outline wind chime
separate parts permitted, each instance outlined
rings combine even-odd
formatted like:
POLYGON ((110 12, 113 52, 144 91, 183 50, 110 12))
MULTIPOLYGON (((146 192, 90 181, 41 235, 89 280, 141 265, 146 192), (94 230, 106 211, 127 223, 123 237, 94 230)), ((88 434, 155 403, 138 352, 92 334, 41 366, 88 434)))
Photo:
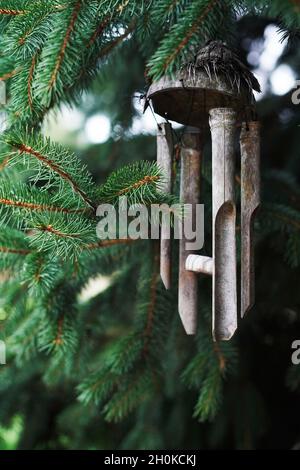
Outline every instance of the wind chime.
MULTIPOLYGON (((260 182, 259 171, 260 149, 259 124, 256 118, 253 90, 260 91, 259 84, 253 75, 227 46, 219 41, 211 41, 196 54, 193 61, 183 66, 174 79, 166 76, 151 85, 146 96, 146 108, 151 102, 155 112, 167 120, 158 126, 157 143, 157 159, 164 172, 165 178, 164 190, 170 193, 172 185, 173 135, 170 119, 186 126, 181 141, 181 152, 180 199, 182 203, 192 204, 193 210, 200 201, 200 187, 201 165, 206 129, 210 129, 212 145, 212 257, 203 256, 186 250, 186 240, 183 236, 179 243, 179 266, 178 309, 186 334, 195 334, 197 325, 198 304, 197 277, 199 273, 212 276, 212 330, 214 340, 230 340, 237 327, 237 270, 236 247, 235 156, 237 127, 241 127, 239 139, 241 158, 241 175, 240 179, 241 194, 241 317, 251 308, 254 302, 254 282, 253 219, 260 202, 260 182)), ((160 271, 162 280, 166 288, 171 288, 171 240, 165 237, 167 229, 162 221, 161 230, 160 271)))

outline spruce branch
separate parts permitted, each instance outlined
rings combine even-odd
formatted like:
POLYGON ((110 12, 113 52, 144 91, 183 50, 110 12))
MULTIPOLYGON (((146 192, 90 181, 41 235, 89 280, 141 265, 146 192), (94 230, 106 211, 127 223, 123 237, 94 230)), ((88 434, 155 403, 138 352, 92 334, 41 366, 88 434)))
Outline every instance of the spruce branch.
POLYGON ((189 363, 182 374, 182 380, 188 387, 193 388, 200 389, 199 396, 194 411, 194 416, 201 421, 212 420, 216 415, 219 409, 222 399, 223 380, 230 374, 233 374, 236 368, 237 360, 237 352, 233 344, 227 343, 214 343, 205 332, 199 335, 199 352, 189 363))
POLYGON ((103 47, 100 51, 99 56, 98 54, 98 59, 102 59, 109 55, 116 47, 120 44, 134 31, 136 24, 136 20, 133 20, 126 30, 125 31, 103 47))
POLYGON ((85 212, 85 209, 80 209, 69 207, 63 207, 58 204, 57 196, 54 197, 31 186, 29 186, 23 183, 11 184, 10 182, 4 181, 0 187, 0 215, 2 211, 2 208, 9 209, 16 212, 16 217, 22 217, 22 215, 26 217, 26 212, 52 212, 70 214, 75 213, 79 214, 85 212))
POLYGON ((95 41, 96 43, 97 38, 101 37, 101 36, 104 32, 106 28, 110 23, 111 18, 110 15, 108 15, 103 18, 103 19, 97 26, 95 30, 92 34, 90 38, 87 43, 86 47, 89 48, 94 45, 95 41))
POLYGON ((15 357, 16 364, 20 366, 24 365, 24 363, 30 360, 37 355, 37 340, 41 325, 41 315, 39 309, 34 309, 25 304, 25 312, 23 309, 23 316, 16 324, 10 336, 6 339, 8 347, 15 357))
POLYGON ((26 154, 34 157, 40 161, 43 164, 49 167, 52 171, 60 176, 64 180, 68 182, 71 186, 74 192, 78 194, 86 203, 92 207, 94 207, 92 202, 86 195, 83 190, 81 190, 77 183, 73 180, 71 176, 57 164, 52 160, 48 159, 47 156, 41 154, 40 152, 25 144, 15 144, 18 150, 21 154, 25 153, 26 154))
POLYGON ((31 252, 27 257, 24 264, 21 276, 22 282, 26 284, 33 294, 36 294, 41 300, 53 287, 57 281, 57 279, 61 274, 61 267, 58 259, 52 257, 48 257, 43 254, 31 252))
POLYGON ((296 230, 300 230, 300 213, 296 210, 288 206, 282 204, 266 203, 263 206, 261 215, 262 214, 269 216, 264 220, 264 225, 271 227, 278 228, 281 230, 284 228, 292 227, 296 229, 296 230), (278 220, 277 224, 274 220, 274 217, 278 220))
POLYGON ((40 331, 38 337, 38 346, 39 350, 51 354, 62 356, 66 354, 75 354, 78 343, 78 334, 76 326, 77 321, 75 312, 69 311, 62 313, 58 318, 46 316, 46 324, 44 323, 43 327, 40 331))
POLYGON ((67 367, 74 365, 73 363, 79 344, 79 332, 80 326, 76 299, 77 293, 76 284, 68 283, 64 283, 60 276, 56 282, 52 282, 51 288, 48 290, 47 295, 43 297, 42 306, 41 324, 37 336, 37 350, 52 357, 52 363, 50 367, 55 369, 55 363, 63 361, 61 364, 66 374, 67 367))
POLYGON ((89 63, 91 59, 90 54, 86 54, 86 46, 94 31, 100 15, 100 5, 96 0, 92 0, 88 2, 84 0, 71 0, 66 9, 55 15, 53 28, 49 32, 46 43, 42 49, 40 62, 37 67, 37 73, 39 80, 33 83, 36 97, 40 105, 49 109, 55 104, 66 98, 72 88, 77 86, 82 86, 81 74, 86 69, 91 69, 89 63))
POLYGON ((79 385, 77 389, 79 394, 77 399, 82 403, 86 405, 93 403, 97 405, 102 404, 109 396, 112 392, 115 386, 119 380, 118 376, 110 372, 103 370, 92 374, 83 382, 79 385))
MULTIPOLYGON (((274 0, 270 2, 265 2, 258 0, 253 4, 258 10, 261 16, 265 16, 276 20, 279 24, 279 28, 283 34, 283 38, 291 35, 295 32, 299 32, 300 18, 300 11, 299 2, 296 0, 274 0)), ((249 6, 249 9, 253 11, 253 6, 250 1, 246 1, 249 6)))
POLYGON ((199 48, 199 36, 204 42, 207 31, 217 28, 220 20, 217 14, 222 5, 219 0, 197 0, 189 5, 185 10, 185 14, 181 16, 176 24, 174 24, 161 42, 159 47, 148 63, 149 75, 155 80, 159 78, 164 74, 173 70, 175 65, 178 63, 178 59, 182 57, 182 53, 188 48, 193 37, 197 36, 198 46, 199 48))
POLYGON ((65 260, 72 260, 77 259, 82 250, 95 240, 96 236, 96 229, 95 224, 92 224, 90 220, 83 217, 77 214, 72 214, 52 213, 48 214, 42 213, 32 213, 31 217, 27 221, 28 228, 31 228, 30 239, 30 244, 39 251, 50 252, 53 256, 62 258, 65 260))
MULTIPOLYGON (((121 19, 126 23, 126 17, 127 7, 129 7, 129 1, 123 2, 117 1, 112 5, 110 1, 103 0, 101 7, 99 21, 95 29, 87 43, 86 47, 89 48, 96 43, 97 38, 104 39, 104 33, 108 27, 113 25, 113 24, 121 19)), ((131 31, 133 31, 136 21, 134 19, 129 25, 127 30, 122 34, 116 37, 107 47, 107 52, 112 49, 130 34, 131 31)), ((107 54, 103 51, 100 55, 103 57, 107 54)))
POLYGON ((140 358, 141 352, 143 345, 143 339, 133 331, 132 333, 126 336, 115 342, 107 348, 105 356, 105 363, 107 368, 113 373, 117 375, 125 374, 131 370, 132 370, 133 366, 140 358))
POLYGON ((77 0, 74 6, 67 29, 65 35, 63 42, 59 51, 55 66, 50 79, 49 86, 50 91, 54 86, 57 80, 57 76, 58 74, 65 55, 67 46, 71 35, 76 23, 82 3, 82 0, 77 0))
POLYGON ((159 359, 164 347, 169 317, 166 305, 166 299, 159 294, 160 286, 158 272, 158 258, 155 250, 154 257, 151 251, 151 258, 145 263, 139 281, 136 314, 136 319, 133 331, 129 335, 115 341, 105 349, 101 356, 102 367, 94 373, 92 379, 88 378, 78 387, 79 394, 79 400, 85 403, 95 402, 103 407, 103 412, 107 421, 119 421, 128 415, 141 403, 149 399, 156 391, 158 374, 157 367, 161 360, 159 359))
POLYGON ((42 47, 46 40, 50 30, 53 25, 53 5, 54 2, 49 2, 45 0, 39 0, 37 4, 28 4, 28 8, 26 14, 18 16, 11 21, 9 23, 5 30, 5 34, 3 38, 3 42, 6 55, 10 55, 21 61, 34 56, 42 47))
MULTIPOLYGON (((29 255, 32 251, 29 246, 29 244, 24 233, 20 231, 10 227, 1 227, 0 234, 0 257, 3 256, 12 254, 13 255, 19 255, 22 257, 29 255)), ((15 256, 13 261, 11 262, 15 262, 15 256)))
POLYGON ((147 318, 146 325, 144 331, 144 337, 143 354, 147 356, 150 341, 153 333, 153 329, 155 318, 154 319, 155 314, 157 298, 157 293, 159 278, 159 257, 158 253, 155 253, 153 263, 154 263, 154 267, 150 283, 149 290, 150 288, 149 297, 149 301, 147 309, 147 318))
POLYGON ((2 136, 2 142, 6 144, 2 152, 2 156, 8 160, 8 165, 12 165, 19 164, 22 156, 23 162, 27 168, 35 173, 34 178, 44 180, 50 186, 56 183, 63 187, 67 186, 71 187, 74 196, 78 197, 88 206, 94 209, 95 206, 92 200, 94 186, 87 170, 79 161, 75 155, 68 152, 62 147, 56 144, 50 143, 49 139, 46 139, 33 131, 21 132, 12 130, 2 136), (83 188, 89 188, 91 195, 90 197, 83 188))
POLYGON ((202 385, 202 389, 195 407, 193 416, 197 418, 201 421, 212 421, 216 415, 219 409, 221 403, 222 391, 222 377, 217 369, 212 369, 204 380, 202 385))
POLYGON ((115 205, 118 204, 119 200, 122 196, 126 196, 129 205, 142 204, 153 204, 157 203, 170 202, 170 196, 166 195, 160 191, 161 185, 163 181, 163 176, 161 171, 157 164, 145 161, 140 161, 136 163, 128 165, 116 171, 110 175, 106 183, 101 186, 98 192, 98 196, 99 202, 109 202, 115 205))
MULTIPOLYGON (((14 77, 20 70, 21 69, 16 69, 12 70, 8 72, 7 72, 0 76, 0 81, 5 81, 9 80, 9 79, 14 77)), ((11 68, 10 66, 9 68, 11 68)))
POLYGON ((180 14, 184 13, 184 9, 188 6, 189 2, 190 4, 189 0, 157 0, 153 5, 150 11, 151 18, 156 22, 158 22, 162 27, 166 23, 173 23, 177 21, 180 14))
POLYGON ((32 84, 38 55, 34 55, 31 59, 24 60, 22 68, 15 75, 15 77, 11 84, 10 91, 10 95, 11 97, 7 108, 8 112, 8 120, 12 125, 17 120, 19 123, 37 120, 38 117, 42 115, 42 109, 38 107, 36 100, 33 99, 32 88, 32 84))
POLYGON ((118 422, 122 420, 142 403, 150 398, 153 392, 154 387, 153 374, 147 369, 140 371, 131 377, 128 377, 129 381, 124 383, 120 388, 120 389, 104 407, 103 412, 106 420, 110 422, 118 422))

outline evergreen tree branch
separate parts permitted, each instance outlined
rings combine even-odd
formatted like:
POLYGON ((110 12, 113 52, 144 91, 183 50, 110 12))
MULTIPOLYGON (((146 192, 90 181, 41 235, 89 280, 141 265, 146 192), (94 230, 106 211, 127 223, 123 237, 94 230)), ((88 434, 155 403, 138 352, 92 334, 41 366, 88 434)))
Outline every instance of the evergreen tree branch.
POLYGON ((155 253, 153 262, 154 266, 149 288, 150 288, 149 301, 147 311, 147 319, 146 326, 144 332, 144 336, 145 340, 143 348, 143 354, 147 355, 149 344, 153 330, 154 320, 157 298, 157 291, 159 279, 159 254, 155 253))
MULTIPOLYGON (((202 41, 205 37, 205 33, 206 29, 205 25, 205 21, 210 21, 213 14, 220 8, 220 4, 219 0, 197 0, 188 6, 185 11, 185 15, 182 16, 177 23, 172 26, 169 32, 161 42, 159 47, 151 59, 148 64, 149 69, 149 75, 155 80, 159 78, 164 74, 172 69, 176 63, 176 60, 180 57, 182 53, 189 45, 190 41, 197 33, 198 37, 200 33, 199 29, 202 25, 202 41)), ((213 25, 211 20, 210 26, 214 27, 218 24, 213 25)), ((214 18, 214 22, 216 22, 216 18, 214 18)), ((199 43, 199 37, 198 38, 198 45, 199 43)))
POLYGON ((49 89, 53 88, 56 82, 58 73, 65 56, 67 46, 76 23, 82 3, 82 0, 77 0, 74 6, 70 19, 66 32, 66 33, 57 58, 54 69, 51 76, 49 84, 49 89))
POLYGON ((66 172, 58 165, 47 157, 31 147, 24 144, 15 144, 16 148, 18 149, 21 154, 25 153, 36 158, 43 164, 49 167, 53 172, 57 173, 60 177, 68 182, 71 186, 75 193, 79 194, 82 199, 89 205, 94 209, 94 206, 90 199, 87 196, 83 190, 81 190, 77 183, 73 180, 71 176, 66 172))
POLYGON ((107 44, 101 49, 99 54, 98 59, 102 59, 111 53, 112 50, 114 49, 126 39, 134 30, 136 25, 136 21, 134 20, 128 27, 125 32, 107 44))
POLYGON ((12 78, 19 73, 20 69, 15 69, 11 71, 3 74, 4 75, 0 76, 0 81, 6 81, 11 78, 12 78))
POLYGON ((109 25, 111 20, 111 16, 109 15, 108 15, 104 17, 104 18, 96 28, 95 30, 88 41, 86 47, 89 48, 94 45, 94 44, 99 36, 100 37, 103 33, 108 25, 109 25))
MULTIPOLYGON (((82 213, 89 209, 76 209, 67 207, 63 207, 54 204, 50 206, 51 197, 45 193, 21 183, 12 186, 10 183, 4 182, 0 188, 0 211, 2 206, 14 209, 22 209, 26 211, 49 212, 53 212, 69 214, 76 213, 82 213)), ((19 216, 21 212, 17 212, 17 216, 19 216)))
POLYGON ((70 186, 74 194, 78 196, 83 201, 91 208, 94 209, 95 205, 91 198, 82 187, 88 187, 92 192, 94 187, 89 174, 85 168, 80 163, 74 155, 67 152, 59 145, 51 144, 49 139, 45 139, 41 136, 33 134, 33 131, 25 133, 21 132, 10 131, 3 136, 3 141, 7 146, 2 151, 5 158, 8 159, 8 164, 12 165, 20 163, 20 156, 26 156, 30 158, 23 161, 28 168, 35 169, 39 178, 48 180, 49 184, 53 184, 53 180, 59 180, 61 184, 70 186))
POLYGON ((118 204, 121 197, 126 196, 129 205, 140 204, 151 204, 167 202, 167 203, 174 202, 174 198, 164 194, 160 190, 164 178, 157 164, 145 161, 140 161, 138 162, 124 167, 111 174, 105 184, 101 186, 98 192, 98 198, 100 202, 108 202, 115 205, 118 204))

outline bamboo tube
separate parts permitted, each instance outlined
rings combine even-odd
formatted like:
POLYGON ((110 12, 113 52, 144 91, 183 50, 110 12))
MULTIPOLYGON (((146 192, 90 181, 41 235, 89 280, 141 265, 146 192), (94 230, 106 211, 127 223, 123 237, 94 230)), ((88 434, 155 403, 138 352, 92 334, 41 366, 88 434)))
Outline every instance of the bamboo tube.
MULTIPOLYGON (((201 162, 202 152, 202 136, 200 130, 195 128, 187 128, 182 140, 181 162, 180 198, 182 203, 188 204, 192 204, 192 220, 195 220, 195 216, 196 204, 199 203, 200 193, 201 162)), ((186 270, 186 260, 191 251, 186 251, 186 240, 183 233, 179 243, 179 277, 178 300, 178 307, 180 316, 185 330, 188 335, 195 334, 197 325, 197 316, 198 304, 197 300, 198 294, 198 277, 196 273, 186 270)))
POLYGON ((260 124, 256 120, 248 123, 243 124, 240 137, 241 159, 241 316, 243 317, 249 309, 253 306, 255 299, 255 283, 254 260, 253 227, 254 216, 260 204, 260 176, 259 172, 260 160, 260 132, 259 134, 260 124))
POLYGON ((213 222, 213 259, 214 263, 213 276, 213 336, 215 340, 230 340, 237 327, 237 298, 236 275, 236 235, 235 231, 236 213, 234 190, 234 171, 235 167, 234 148, 236 114, 231 108, 216 108, 210 110, 210 125, 212 141, 212 170, 213 202, 212 212, 213 222))
MULTIPOLYGON (((171 193, 172 187, 172 168, 173 146, 172 129, 171 124, 167 123, 158 124, 157 139, 157 162, 164 174, 164 179, 161 190, 167 193, 171 193)), ((166 221, 162 218, 160 237, 160 275, 163 283, 166 289, 171 288, 171 246, 170 231, 166 221)))

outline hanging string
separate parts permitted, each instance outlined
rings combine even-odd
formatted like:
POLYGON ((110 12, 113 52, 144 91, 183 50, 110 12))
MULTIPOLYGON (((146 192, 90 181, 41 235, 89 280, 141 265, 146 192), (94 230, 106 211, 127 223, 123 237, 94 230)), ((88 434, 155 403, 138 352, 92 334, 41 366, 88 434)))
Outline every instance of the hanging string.
POLYGON ((156 118, 156 116, 153 108, 152 105, 151 101, 149 99, 149 107, 155 121, 158 128, 160 128, 160 126, 156 118))

